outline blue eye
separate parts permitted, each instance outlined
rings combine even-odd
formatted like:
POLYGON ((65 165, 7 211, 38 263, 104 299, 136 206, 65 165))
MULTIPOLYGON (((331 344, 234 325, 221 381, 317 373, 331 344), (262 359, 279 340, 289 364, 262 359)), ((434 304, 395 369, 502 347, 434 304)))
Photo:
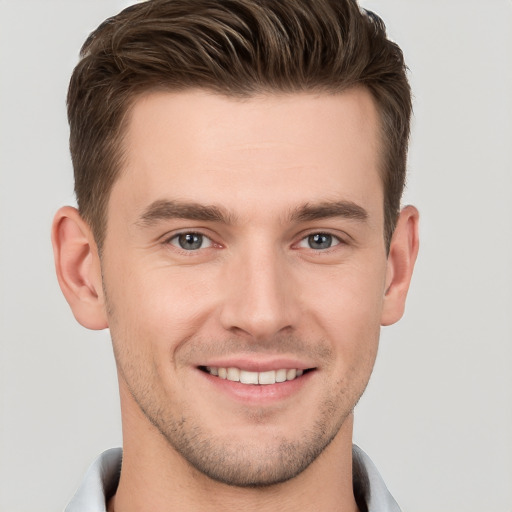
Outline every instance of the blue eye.
POLYGON ((209 247, 213 244, 210 239, 200 233, 186 232, 174 236, 169 242, 170 244, 180 248, 187 251, 194 251, 208 247, 209 247))
POLYGON ((299 244, 299 247, 302 247, 317 250, 323 250, 328 249, 339 244, 340 240, 336 237, 328 233, 314 233, 304 238, 299 244))

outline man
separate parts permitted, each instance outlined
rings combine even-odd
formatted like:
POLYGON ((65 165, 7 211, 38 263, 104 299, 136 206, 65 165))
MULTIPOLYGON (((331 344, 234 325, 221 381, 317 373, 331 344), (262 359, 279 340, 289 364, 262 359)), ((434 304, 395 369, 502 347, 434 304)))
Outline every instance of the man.
POLYGON ((90 329, 110 328, 118 372, 123 426, 123 449, 106 452, 91 468, 67 511, 270 510, 382 511, 399 509, 368 457, 352 444, 353 409, 367 384, 376 357, 380 326, 394 323, 401 317, 418 247, 416 208, 399 208, 404 183, 411 103, 402 52, 386 38, 383 23, 350 0, 224 0, 152 0, 135 5, 103 23, 87 40, 70 83, 68 109, 78 209, 63 207, 55 216, 52 234, 58 280, 78 322, 90 329))

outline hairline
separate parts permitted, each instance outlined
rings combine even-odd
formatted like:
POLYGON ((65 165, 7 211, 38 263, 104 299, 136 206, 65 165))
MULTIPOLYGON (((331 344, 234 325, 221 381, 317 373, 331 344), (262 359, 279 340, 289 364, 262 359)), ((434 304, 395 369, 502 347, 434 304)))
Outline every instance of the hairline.
MULTIPOLYGON (((259 98, 298 95, 332 95, 343 94, 353 90, 362 89, 368 93, 375 107, 378 117, 378 171, 383 193, 383 236, 386 249, 389 250, 390 239, 396 222, 392 222, 390 226, 386 217, 386 204, 387 198, 385 182, 386 170, 390 140, 386 134, 382 108, 371 87, 365 83, 358 82, 337 87, 330 87, 323 85, 312 86, 307 88, 276 88, 261 86, 257 88, 231 90, 225 87, 200 85, 180 86, 165 84, 154 86, 136 88, 127 96, 123 114, 111 142, 113 150, 111 164, 114 168, 113 179, 101 205, 99 225, 93 226, 93 233, 100 257, 107 234, 109 204, 113 188, 121 175, 127 156, 126 139, 135 106, 146 97, 160 93, 184 93, 193 91, 204 92, 231 100, 248 101, 259 98)), ((90 223, 88 218, 84 219, 90 223)))

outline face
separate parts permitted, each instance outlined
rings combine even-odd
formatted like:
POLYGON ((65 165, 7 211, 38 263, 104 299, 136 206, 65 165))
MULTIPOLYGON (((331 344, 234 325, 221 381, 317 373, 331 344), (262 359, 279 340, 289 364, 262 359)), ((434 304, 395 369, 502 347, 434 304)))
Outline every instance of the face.
POLYGON ((136 101, 127 130, 125 164, 110 196, 106 238, 102 258, 103 284, 125 410, 136 410, 150 427, 148 435, 163 435, 170 449, 212 479, 239 486, 266 485, 286 480, 302 472, 341 434, 369 378, 376 354, 386 288, 387 264, 383 230, 383 192, 379 172, 378 117, 371 95, 360 89, 336 95, 272 95, 239 100, 199 91, 151 94, 136 101))

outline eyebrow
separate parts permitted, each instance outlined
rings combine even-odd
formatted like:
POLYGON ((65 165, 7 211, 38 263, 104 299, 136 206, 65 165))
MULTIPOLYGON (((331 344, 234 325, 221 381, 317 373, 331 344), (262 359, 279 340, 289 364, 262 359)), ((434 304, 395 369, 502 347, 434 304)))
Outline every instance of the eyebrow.
MULTIPOLYGON (((145 228, 163 220, 182 219, 211 222, 217 222, 229 225, 235 222, 235 216, 219 206, 205 205, 193 202, 185 202, 177 200, 162 200, 155 201, 148 206, 135 223, 145 228)), ((349 201, 328 201, 314 204, 306 203, 292 210, 288 219, 293 222, 304 222, 336 217, 340 217, 360 221, 365 221, 369 218, 367 211, 356 203, 349 201)))
POLYGON ((336 201, 332 202, 328 201, 314 204, 307 203, 293 210, 290 216, 292 221, 311 221, 329 218, 338 217, 360 221, 366 221, 369 215, 365 209, 352 201, 336 201))
POLYGON ((232 224, 234 220, 233 216, 223 209, 212 205, 203 205, 198 203, 173 200, 156 200, 147 207, 135 223, 145 227, 150 226, 162 220, 176 219, 177 218, 182 219, 213 222, 218 222, 228 224, 232 224))

